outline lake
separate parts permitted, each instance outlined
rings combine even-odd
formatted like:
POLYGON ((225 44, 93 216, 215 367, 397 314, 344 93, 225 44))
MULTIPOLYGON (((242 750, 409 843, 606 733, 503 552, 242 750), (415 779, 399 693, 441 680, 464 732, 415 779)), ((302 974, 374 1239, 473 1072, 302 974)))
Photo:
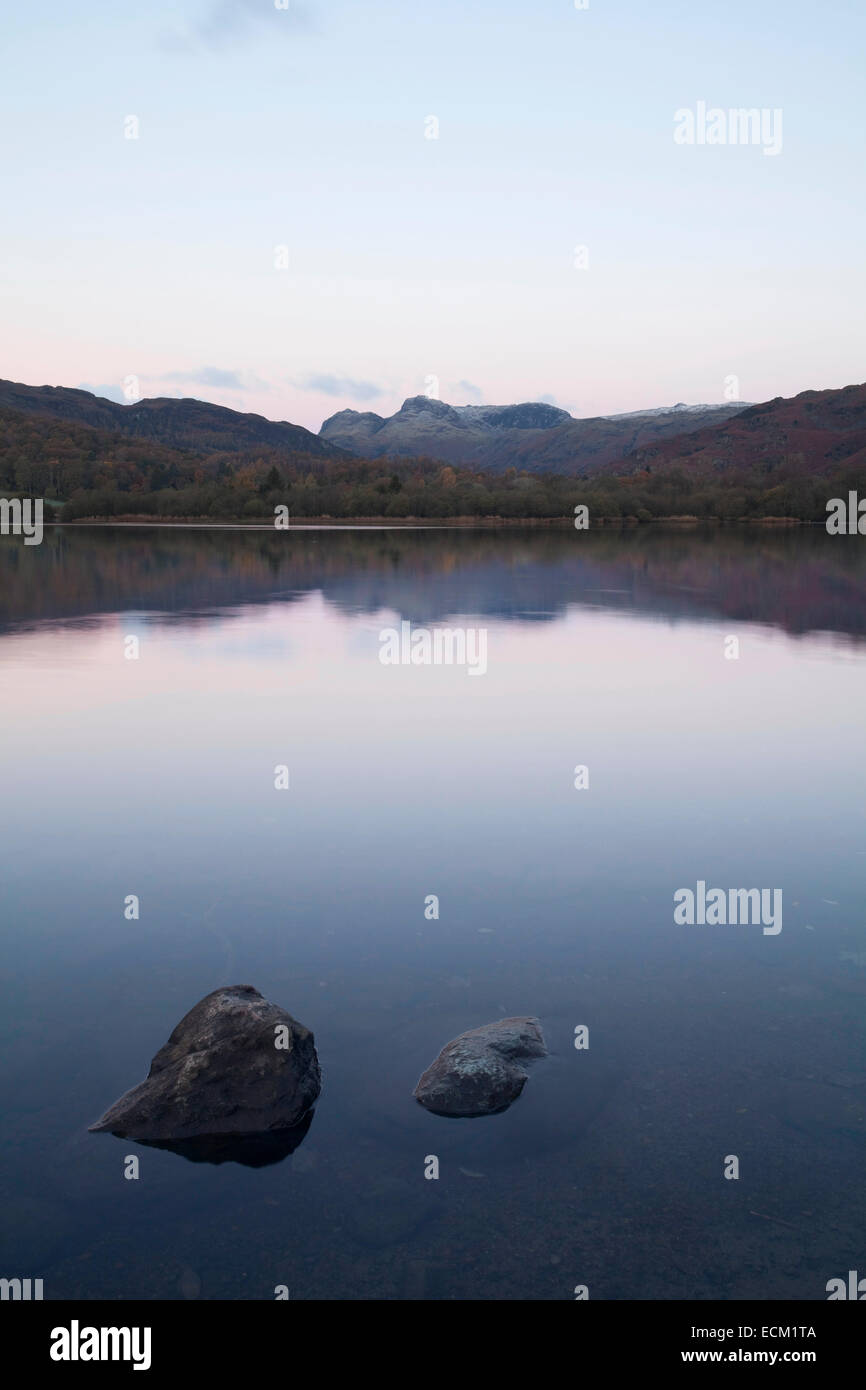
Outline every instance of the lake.
POLYGON ((4 782, 0 1208, 0 1275, 43 1278, 46 1299, 272 1299, 279 1284, 295 1299, 572 1299, 579 1285, 594 1299, 824 1299, 827 1280, 866 1267, 866 894, 866 553, 861 539, 804 528, 567 530, 91 528, 49 528, 41 547, 0 539, 0 669, 4 782), (136 1081, 187 1009, 219 985, 250 983, 315 1031, 324 1084, 308 1133, 292 1155, 264 1167, 204 1163, 86 1129, 136 1081), (411 1096, 417 1079, 445 1043, 467 1029, 518 1013, 539 1017, 549 1049, 508 1111, 478 1120, 428 1114, 411 1096), (698 887, 780 891, 780 925, 675 922, 675 892, 698 887), (483 637, 485 661, 383 662, 383 632, 402 629, 483 637), (128 1154, 139 1156, 139 1180, 123 1177, 128 1154))

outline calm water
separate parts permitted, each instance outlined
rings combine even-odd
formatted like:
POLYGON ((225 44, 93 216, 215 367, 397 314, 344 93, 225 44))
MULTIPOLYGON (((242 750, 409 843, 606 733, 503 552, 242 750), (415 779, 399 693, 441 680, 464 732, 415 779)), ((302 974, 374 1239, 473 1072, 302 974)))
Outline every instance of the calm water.
POLYGON ((269 1299, 280 1283, 297 1299, 569 1299, 579 1283, 595 1298, 824 1298, 826 1280, 865 1266, 866 800, 866 552, 860 539, 796 532, 232 531, 95 529, 48 532, 41 548, 0 540, 0 669, 4 784, 0 1204, 0 1275, 44 1278, 46 1298, 269 1299), (183 1013, 212 988, 250 982, 314 1030, 325 1083, 308 1135, 292 1156, 265 1169, 195 1162, 86 1129, 114 1099, 138 1080, 183 1013), (419 1074, 457 1032, 518 1012, 539 1015, 551 1050, 509 1112, 481 1120, 446 1120, 423 1112, 410 1095, 419 1074), (487 629, 488 673, 475 679, 459 666, 383 666, 378 633, 403 620, 487 629), (673 893, 702 879, 712 886, 782 888, 784 929, 674 925, 673 893), (140 1155, 140 1181, 123 1180, 126 1154, 140 1155), (126 895, 140 895, 140 921, 124 920, 126 895), (290 790, 274 790, 275 765, 289 766, 290 790), (724 1180, 725 1155, 739 1156, 740 1180, 724 1180), (439 921, 424 918, 426 895, 440 895, 439 921), (425 1156, 436 1154, 441 1178, 424 1180, 425 1156), (589 789, 574 789, 575 765, 589 768, 589 789), (589 1026, 589 1050, 572 1046, 579 1024, 589 1026), (124 658, 127 637, 140 638, 139 660, 124 658))

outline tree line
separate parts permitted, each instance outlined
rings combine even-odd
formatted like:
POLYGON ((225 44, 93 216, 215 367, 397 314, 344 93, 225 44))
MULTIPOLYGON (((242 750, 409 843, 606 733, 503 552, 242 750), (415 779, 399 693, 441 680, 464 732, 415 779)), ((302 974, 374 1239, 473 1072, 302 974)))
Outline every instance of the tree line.
POLYGON ((802 465, 769 464, 753 470, 728 469, 711 475, 689 475, 682 467, 604 474, 585 479, 509 469, 500 473, 453 467, 429 458, 387 460, 329 459, 271 449, 248 452, 191 452, 60 420, 0 409, 0 493, 41 496, 59 506, 62 521, 127 516, 254 521, 273 519, 275 506, 288 506, 291 518, 330 518, 555 520, 571 517, 579 504, 588 507, 591 521, 648 521, 675 516, 728 520, 778 517, 811 522, 825 521, 827 499, 855 490, 866 496, 866 465, 841 464, 827 477, 803 476, 802 465))

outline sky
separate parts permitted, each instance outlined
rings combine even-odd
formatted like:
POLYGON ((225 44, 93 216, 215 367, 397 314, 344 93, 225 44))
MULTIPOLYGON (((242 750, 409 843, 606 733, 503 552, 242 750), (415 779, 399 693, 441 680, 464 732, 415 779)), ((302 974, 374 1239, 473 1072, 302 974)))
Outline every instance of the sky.
POLYGON ((0 0, 2 163, 0 376, 33 384, 80 386, 111 397, 191 396, 315 428, 344 407, 390 415, 407 396, 428 393, 455 404, 548 400, 580 416, 727 399, 760 400, 864 381, 866 8, 860 0, 731 0, 720 6, 685 0, 587 0, 391 0, 157 0, 145 6, 98 0, 46 7, 0 0), (728 113, 743 107, 763 113, 763 126, 743 132, 728 113))

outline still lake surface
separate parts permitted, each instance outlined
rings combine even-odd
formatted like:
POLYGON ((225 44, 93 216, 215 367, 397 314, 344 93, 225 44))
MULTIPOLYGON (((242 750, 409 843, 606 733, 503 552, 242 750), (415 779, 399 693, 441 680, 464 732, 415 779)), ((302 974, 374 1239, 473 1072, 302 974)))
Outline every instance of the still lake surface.
POLYGON ((583 1283, 591 1298, 824 1299, 826 1281, 866 1267, 866 736, 866 552, 862 540, 803 529, 568 531, 53 529, 38 548, 0 539, 0 686, 4 805, 0 1049, 0 1276, 43 1277, 46 1298, 271 1299, 280 1284, 296 1299, 570 1299, 583 1283), (249 982, 315 1031, 324 1085, 308 1135, 292 1156, 264 1168, 194 1162, 86 1128, 136 1081, 183 1014, 212 988, 249 982), (427 1114, 411 1097, 418 1075, 454 1035, 507 1014, 537 1014, 551 1050, 507 1113, 475 1121, 427 1114), (402 621, 486 629, 488 672, 474 679, 460 666, 383 666, 379 632, 402 621), (784 927, 675 925, 673 892, 701 880, 710 886, 782 888, 784 927), (139 1155, 141 1179, 124 1180, 124 1157, 139 1155), (140 920, 123 917, 128 894, 140 896, 140 920), (289 767, 289 791, 274 790, 276 765, 289 767), (726 1155, 739 1156, 740 1179, 724 1179, 726 1155), (426 1156, 439 1156, 440 1179, 424 1180, 426 1156), (424 917, 427 895, 440 896, 439 920, 424 917), (576 1026, 589 1027, 589 1050, 574 1049, 576 1026), (574 788, 576 765, 589 768, 589 788, 574 788), (140 638, 139 660, 125 659, 127 637, 140 638))

